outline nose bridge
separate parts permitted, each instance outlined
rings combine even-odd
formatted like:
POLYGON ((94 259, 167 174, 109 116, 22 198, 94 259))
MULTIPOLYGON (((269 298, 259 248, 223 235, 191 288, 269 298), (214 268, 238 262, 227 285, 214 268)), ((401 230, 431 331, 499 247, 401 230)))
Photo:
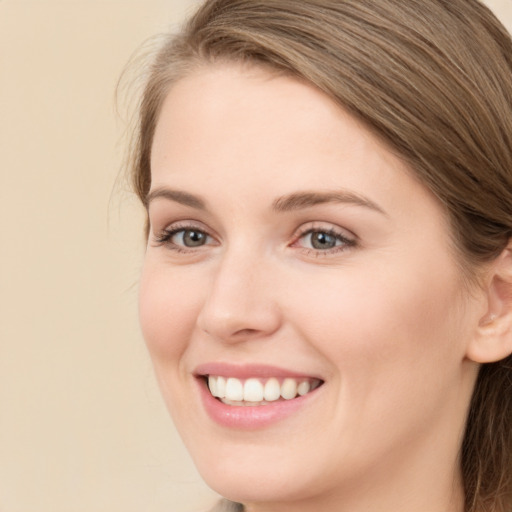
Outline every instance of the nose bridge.
POLYGON ((269 335, 279 327, 280 320, 278 308, 273 297, 270 277, 271 273, 271 263, 264 256, 239 245, 228 248, 218 262, 212 274, 207 295, 198 319, 198 324, 200 328, 211 336, 226 341, 232 341, 269 335))

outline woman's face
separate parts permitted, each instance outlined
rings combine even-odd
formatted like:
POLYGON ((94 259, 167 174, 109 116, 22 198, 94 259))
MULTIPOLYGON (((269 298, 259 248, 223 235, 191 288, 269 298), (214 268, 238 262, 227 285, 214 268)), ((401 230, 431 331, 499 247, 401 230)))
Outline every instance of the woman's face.
POLYGON ((427 189, 412 177, 406 166, 358 122, 311 85, 256 69, 223 65, 203 68, 174 85, 165 101, 156 130, 152 152, 152 183, 149 198, 150 231, 140 290, 140 321, 163 394, 176 424, 203 477, 218 493, 243 502, 306 502, 345 493, 346 503, 357 495, 396 492, 393 481, 410 490, 411 499, 424 488, 434 489, 432 479, 454 480, 458 447, 477 367, 465 359, 466 345, 482 312, 482 302, 465 291, 443 211, 427 189), (217 396, 207 390, 208 375, 217 396))

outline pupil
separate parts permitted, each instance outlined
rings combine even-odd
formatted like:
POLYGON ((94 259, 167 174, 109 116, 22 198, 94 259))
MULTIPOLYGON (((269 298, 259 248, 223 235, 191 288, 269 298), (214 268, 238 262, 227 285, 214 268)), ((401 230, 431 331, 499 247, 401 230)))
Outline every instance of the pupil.
POLYGON ((326 233, 320 232, 316 232, 318 233, 313 233, 312 238, 312 246, 316 249, 327 249, 335 247, 336 243, 335 237, 326 233))
POLYGON ((197 231, 190 231, 190 230, 185 232, 184 237, 184 244, 189 247, 194 247, 203 245, 205 241, 205 234, 197 231))

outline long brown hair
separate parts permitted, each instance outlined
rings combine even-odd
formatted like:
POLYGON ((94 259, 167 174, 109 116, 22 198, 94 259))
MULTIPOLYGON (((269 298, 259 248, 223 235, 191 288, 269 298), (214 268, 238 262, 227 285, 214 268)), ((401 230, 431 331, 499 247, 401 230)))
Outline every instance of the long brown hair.
MULTIPOLYGON (((437 197, 445 208, 453 228, 453 238, 466 274, 474 277, 478 264, 491 261, 505 248, 512 235, 512 39, 490 10, 476 0, 210 0, 204 2, 182 31, 168 37, 158 52, 150 68, 139 108, 139 117, 131 154, 132 184, 144 204, 151 184, 150 157, 153 136, 161 105, 171 85, 199 65, 226 60, 254 63, 309 81, 359 119, 405 161, 416 175, 437 197)), ((472 400, 460 457, 465 489, 467 512, 510 512, 512 508, 512 355, 501 362, 482 365, 472 400)))

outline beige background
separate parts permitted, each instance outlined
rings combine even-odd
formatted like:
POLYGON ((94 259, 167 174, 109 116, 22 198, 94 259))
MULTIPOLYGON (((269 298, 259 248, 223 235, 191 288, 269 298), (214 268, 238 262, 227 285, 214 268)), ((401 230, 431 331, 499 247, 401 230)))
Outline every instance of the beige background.
MULTIPOLYGON (((123 187, 111 195, 123 154, 123 123, 114 112, 114 91, 118 77, 132 52, 149 36, 175 25, 192 8, 195 0, 0 0, 0 259, 0 512, 190 512, 204 509, 215 497, 202 483, 175 433, 159 396, 138 327, 136 310, 137 282, 143 250, 140 208, 123 187)), ((512 30, 512 0, 488 0, 507 26, 512 30)))

